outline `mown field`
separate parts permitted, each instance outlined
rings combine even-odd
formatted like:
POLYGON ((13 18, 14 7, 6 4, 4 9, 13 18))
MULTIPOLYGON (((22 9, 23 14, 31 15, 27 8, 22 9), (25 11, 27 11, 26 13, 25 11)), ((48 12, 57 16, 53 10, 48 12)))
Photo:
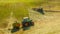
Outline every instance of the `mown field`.
MULTIPOLYGON (((59 34, 60 30, 59 26, 60 28, 60 22, 59 24, 60 20, 60 17, 59 19, 60 15, 60 12, 57 12, 58 11, 56 10, 60 11, 60 2, 58 0, 54 1, 50 0, 52 1, 48 0, 45 1, 43 0, 39 1, 41 0, 35 1, 37 0, 33 1, 33 0, 31 1, 33 2, 29 2, 32 0, 29 1, 26 0, 26 2, 24 1, 20 2, 22 1, 18 2, 14 3, 16 2, 7 2, 3 3, 5 2, 0 3, 0 28, 6 28, 8 23, 10 22, 5 20, 8 19, 11 17, 11 11, 13 13, 12 16, 14 18, 21 22, 23 17, 29 16, 29 15, 28 11, 29 13, 28 9, 30 8, 37 7, 43 7, 44 10, 49 10, 56 11, 56 12, 49 12, 49 11, 44 13, 47 13, 44 15, 42 15, 38 13, 37 14, 31 13, 30 17, 32 18, 34 16, 33 20, 35 20, 35 26, 33 27, 30 28, 32 29, 25 31, 21 31, 21 30, 13 34, 59 34)), ((13 0, 11 0, 11 1, 12 1, 13 0)))

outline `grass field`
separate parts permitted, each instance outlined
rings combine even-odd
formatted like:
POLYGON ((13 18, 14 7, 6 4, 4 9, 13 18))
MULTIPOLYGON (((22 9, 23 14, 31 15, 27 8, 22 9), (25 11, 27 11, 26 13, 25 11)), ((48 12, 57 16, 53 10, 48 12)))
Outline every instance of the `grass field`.
MULTIPOLYGON (((11 16, 11 12, 13 12, 13 13, 12 17, 16 18, 18 20, 22 20, 24 16, 25 17, 28 16, 28 10, 25 8, 28 7, 23 5, 25 4, 20 5, 20 3, 8 3, 4 4, 4 3, 0 5, 0 24, 1 24, 5 22, 6 24, 6 19, 9 19, 11 16)), ((2 24, 1 26, 3 26, 2 24)))
MULTIPOLYGON (((5 1, 1 2, 0 3, 0 28, 6 28, 9 21, 6 21, 7 18, 8 20, 11 16, 11 11, 13 13, 12 16, 14 18, 21 22, 23 17, 29 16, 28 11, 29 13, 28 8, 37 7, 41 7, 39 6, 43 7, 44 10, 54 10, 52 11, 60 10, 60 2, 58 0, 54 1, 50 0, 52 1, 48 0, 44 1, 45 0, 40 0, 36 1, 36 0, 35 1, 33 0, 27 1, 29 0, 20 0, 22 1, 16 0, 15 2, 11 0, 8 1, 6 0, 6 3, 5 1)), ((60 27, 59 23, 60 25, 59 21, 60 23, 59 19, 60 20, 59 16, 60 18, 60 12, 48 12, 50 11, 44 13, 47 13, 44 15, 46 17, 42 17, 44 16, 42 15, 38 13, 37 14, 31 13, 30 17, 33 18, 31 17, 36 17, 32 19, 34 20, 36 20, 35 23, 34 29, 33 26, 30 30, 26 31, 21 31, 23 32, 19 31, 14 34, 21 34, 19 33, 24 34, 28 34, 26 33, 31 34, 56 34, 54 33, 58 34, 57 33, 59 34, 60 30, 59 26, 60 27), (37 19, 35 19, 35 18, 36 18, 37 19), (37 21, 37 22, 36 23, 36 21, 37 21), (38 32, 37 33, 37 31, 38 31, 38 32)))

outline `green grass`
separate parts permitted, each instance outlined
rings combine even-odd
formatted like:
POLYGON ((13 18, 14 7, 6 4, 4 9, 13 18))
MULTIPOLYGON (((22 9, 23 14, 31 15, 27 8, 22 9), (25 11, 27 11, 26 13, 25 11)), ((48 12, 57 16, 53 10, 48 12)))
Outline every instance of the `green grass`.
POLYGON ((19 4, 13 4, 15 3, 9 4, 8 3, 4 5, 0 5, 1 6, 0 9, 0 19, 2 19, 10 17, 10 13, 13 12, 13 16, 15 16, 17 18, 21 18, 27 16, 28 16, 28 9, 27 11, 26 6, 22 5, 23 6, 19 6, 19 4), (15 7, 15 5, 16 5, 16 6, 15 7))
POLYGON ((2 24, 4 24, 8 23, 3 19, 7 19, 8 18, 9 20, 10 14, 12 11, 13 13, 13 18, 14 16, 17 20, 21 21, 23 17, 29 16, 28 15, 28 9, 27 11, 26 6, 22 5, 23 6, 19 6, 19 4, 14 3, 10 4, 12 3, 7 4, 9 3, 5 4, 1 4, 0 7, 0 26, 6 26, 2 24), (16 6, 15 7, 15 5, 16 5, 16 6))

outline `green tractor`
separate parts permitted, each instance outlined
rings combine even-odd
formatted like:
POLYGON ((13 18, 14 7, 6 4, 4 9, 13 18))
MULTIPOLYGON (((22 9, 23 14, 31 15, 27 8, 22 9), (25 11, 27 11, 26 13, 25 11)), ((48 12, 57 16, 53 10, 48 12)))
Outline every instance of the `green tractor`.
POLYGON ((14 27, 11 29, 11 33, 13 33, 19 31, 21 28, 20 27, 22 24, 22 29, 24 30, 24 31, 28 29, 32 26, 34 26, 34 22, 29 18, 28 17, 24 17, 24 18, 21 25, 20 24, 19 22, 15 21, 15 24, 14 22, 12 26, 14 27))
POLYGON ((23 30, 25 30, 29 29, 30 26, 34 26, 34 22, 29 18, 28 17, 24 17, 23 21, 22 22, 22 26, 23 30))

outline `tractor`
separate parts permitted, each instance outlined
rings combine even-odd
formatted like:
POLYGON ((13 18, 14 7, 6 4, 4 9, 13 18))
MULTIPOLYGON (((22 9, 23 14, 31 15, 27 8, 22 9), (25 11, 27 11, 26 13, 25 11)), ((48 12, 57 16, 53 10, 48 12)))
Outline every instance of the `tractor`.
POLYGON ((19 26, 23 25, 22 26, 23 31, 24 31, 28 29, 32 26, 34 26, 34 22, 29 18, 28 17, 24 17, 21 25, 19 22, 15 21, 16 22, 12 24, 13 28, 11 29, 11 33, 13 33, 18 31, 22 28, 19 26))
POLYGON ((22 26, 23 30, 27 30, 28 29, 32 26, 34 26, 34 22, 29 18, 28 17, 24 17, 22 22, 22 26))

